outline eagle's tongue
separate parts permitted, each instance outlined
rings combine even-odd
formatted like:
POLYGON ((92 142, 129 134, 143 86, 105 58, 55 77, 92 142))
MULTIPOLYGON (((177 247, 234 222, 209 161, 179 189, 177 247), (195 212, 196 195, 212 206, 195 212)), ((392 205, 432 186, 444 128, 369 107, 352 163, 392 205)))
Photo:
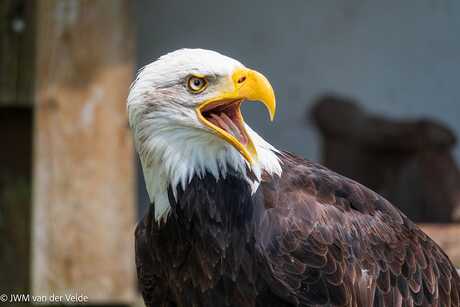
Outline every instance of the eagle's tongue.
POLYGON ((238 127, 232 120, 225 112, 223 112, 218 115, 214 113, 211 114, 211 116, 210 121, 238 139, 241 143, 245 144, 246 143, 246 139, 244 135, 240 130, 238 127))

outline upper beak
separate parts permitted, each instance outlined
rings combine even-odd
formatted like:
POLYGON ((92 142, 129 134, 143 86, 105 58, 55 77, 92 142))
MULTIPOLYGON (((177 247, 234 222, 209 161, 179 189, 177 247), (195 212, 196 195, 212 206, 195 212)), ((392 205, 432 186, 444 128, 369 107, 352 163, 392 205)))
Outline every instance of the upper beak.
POLYGON ((233 73, 232 78, 236 91, 236 95, 242 98, 247 100, 258 101, 264 104, 267 109, 269 113, 270 120, 273 121, 275 115, 276 109, 276 101, 274 91, 271 85, 267 79, 264 75, 254 70, 248 69, 238 69, 233 73))
POLYGON ((276 110, 276 103, 274 91, 271 85, 265 76, 258 72, 247 68, 238 68, 232 73, 231 80, 232 89, 225 90, 218 95, 201 103, 197 110, 197 114, 200 121, 215 131, 215 133, 235 147, 245 158, 251 164, 257 157, 256 149, 244 126, 244 121, 240 111, 240 106, 241 102, 247 100, 258 101, 265 105, 269 113, 270 120, 273 120, 276 110), (212 114, 214 109, 217 114, 226 113, 221 110, 231 110, 232 114, 232 122, 238 127, 241 138, 235 137, 235 133, 231 133, 222 126, 210 121, 210 117, 205 114, 212 114))

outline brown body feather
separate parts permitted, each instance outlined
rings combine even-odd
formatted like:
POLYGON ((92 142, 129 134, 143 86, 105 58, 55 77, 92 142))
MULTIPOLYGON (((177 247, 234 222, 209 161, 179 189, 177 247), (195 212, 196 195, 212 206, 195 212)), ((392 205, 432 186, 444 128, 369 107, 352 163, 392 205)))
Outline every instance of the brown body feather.
POLYGON ((247 183, 234 173, 217 182, 211 175, 200 178, 194 177, 184 192, 179 189, 176 202, 170 191, 171 212, 166 222, 160 225, 154 221, 153 207, 136 228, 136 262, 141 291, 148 307, 166 306, 170 307, 195 306, 205 307, 236 306, 279 307, 298 306, 425 306, 440 307, 459 306, 460 279, 452 264, 442 250, 402 213, 377 194, 357 183, 320 166, 283 152, 280 156, 283 168, 281 178, 266 177, 255 194, 251 196, 247 183))

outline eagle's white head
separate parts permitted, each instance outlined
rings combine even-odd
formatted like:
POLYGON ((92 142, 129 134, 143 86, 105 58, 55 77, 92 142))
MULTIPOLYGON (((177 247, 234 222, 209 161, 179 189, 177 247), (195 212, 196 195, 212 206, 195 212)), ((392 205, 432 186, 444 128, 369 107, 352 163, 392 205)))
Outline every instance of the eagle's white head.
POLYGON ((129 122, 134 134, 136 148, 140 156, 149 197, 155 207, 155 217, 158 222, 166 219, 170 208, 167 191, 169 185, 176 196, 176 187, 180 184, 183 190, 193 177, 210 173, 218 180, 226 175, 230 167, 239 174, 251 185, 253 193, 257 190, 263 172, 280 175, 281 167, 274 148, 253 131, 244 121, 240 111, 240 104, 246 100, 262 102, 268 110, 271 120, 275 113, 275 98, 273 90, 269 82, 262 74, 247 68, 239 62, 216 52, 202 49, 181 49, 165 55, 141 69, 131 88, 128 99, 129 122), (258 180, 247 174, 249 168, 258 180))

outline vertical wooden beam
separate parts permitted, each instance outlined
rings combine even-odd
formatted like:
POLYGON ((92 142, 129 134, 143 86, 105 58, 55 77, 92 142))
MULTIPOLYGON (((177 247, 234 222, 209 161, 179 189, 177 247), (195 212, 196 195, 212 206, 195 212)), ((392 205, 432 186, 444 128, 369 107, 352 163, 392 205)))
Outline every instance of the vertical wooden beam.
POLYGON ((135 295, 135 278, 133 260, 134 198, 134 176, 132 144, 125 111, 125 101, 133 74, 134 42, 130 0, 106 0, 49 0, 37 2, 37 74, 35 123, 34 182, 32 289, 34 295, 62 295, 74 293, 88 296, 90 303, 130 303, 135 295))

